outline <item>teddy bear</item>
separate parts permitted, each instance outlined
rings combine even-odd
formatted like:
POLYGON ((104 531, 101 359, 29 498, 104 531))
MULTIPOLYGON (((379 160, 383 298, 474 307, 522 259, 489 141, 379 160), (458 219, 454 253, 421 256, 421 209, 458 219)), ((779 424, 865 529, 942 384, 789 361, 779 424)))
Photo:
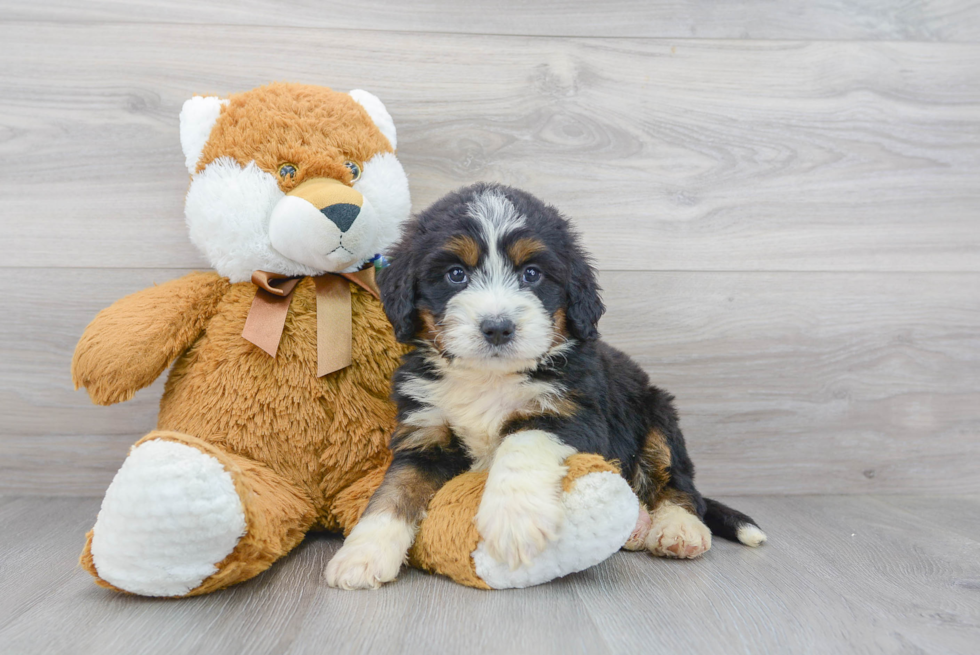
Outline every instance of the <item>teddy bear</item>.
MULTIPOLYGON (((191 178, 184 211, 191 240, 215 271, 195 272, 125 297, 98 314, 81 337, 72 360, 72 380, 102 406, 127 400, 170 368, 155 429, 135 442, 107 490, 94 526, 87 535, 80 562, 102 587, 146 596, 175 597, 200 595, 252 578, 286 555, 313 529, 349 533, 392 460, 387 444, 396 421, 389 380, 407 347, 397 342, 383 310, 373 275, 412 209, 407 177, 396 155, 396 129, 383 103, 372 93, 278 82, 227 97, 195 96, 185 103, 180 114, 180 142, 191 178)), ((537 584, 599 563, 625 544, 638 518, 638 501, 613 464, 590 454, 570 457, 563 489, 567 517, 558 538, 532 563, 514 570, 486 555, 473 522, 487 474, 473 471, 452 479, 433 500, 417 534, 409 563, 475 588, 508 588, 537 584)))

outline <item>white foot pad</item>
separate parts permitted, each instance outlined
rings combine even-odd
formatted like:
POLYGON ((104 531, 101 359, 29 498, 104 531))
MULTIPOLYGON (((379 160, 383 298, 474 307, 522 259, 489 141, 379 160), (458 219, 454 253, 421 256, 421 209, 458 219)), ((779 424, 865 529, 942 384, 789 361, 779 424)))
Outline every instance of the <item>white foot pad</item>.
POLYGON ((121 589, 145 596, 181 596, 195 588, 217 570, 216 564, 230 554, 246 530, 244 511, 230 475, 216 459, 192 447, 169 441, 153 440, 133 449, 108 488, 94 528, 91 549, 94 564, 101 578, 121 589))
POLYGON ((658 556, 685 559, 696 558, 711 548, 711 532, 699 518, 682 507, 669 502, 664 502, 651 514, 652 524, 646 538, 646 546, 651 553, 658 556))
POLYGON ((378 589, 383 584, 396 578, 415 537, 415 528, 404 520, 387 513, 380 513, 362 516, 340 549, 329 562, 323 576, 330 586, 347 590, 362 589, 378 589))
POLYGON ((477 575, 491 587, 496 589, 528 587, 583 570, 601 562, 620 549, 633 531, 639 512, 639 502, 626 481, 620 475, 610 472, 589 473, 576 480, 572 490, 562 494, 565 515, 557 535, 533 561, 514 570, 490 556, 482 539, 472 555, 477 575))

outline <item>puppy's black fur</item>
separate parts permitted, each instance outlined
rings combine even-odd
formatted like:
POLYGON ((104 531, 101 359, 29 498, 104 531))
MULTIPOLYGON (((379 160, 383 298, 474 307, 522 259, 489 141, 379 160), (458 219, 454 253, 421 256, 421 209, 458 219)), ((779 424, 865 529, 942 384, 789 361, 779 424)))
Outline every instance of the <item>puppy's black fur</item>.
MULTIPOLYGON (((439 324, 448 302, 461 289, 445 281, 450 267, 479 268, 492 248, 510 253, 515 272, 531 265, 544 273, 539 281, 526 287, 536 295, 551 320, 561 354, 541 358, 535 367, 525 372, 527 379, 550 383, 564 394, 561 410, 517 412, 505 422, 499 437, 530 429, 545 430, 579 452, 597 454, 620 463, 622 472, 644 504, 651 510, 668 500, 701 518, 714 534, 737 541, 739 529, 756 523, 745 515, 700 495, 694 484, 694 466, 688 454, 671 395, 651 385, 646 373, 629 357, 598 339, 597 324, 604 311, 594 270, 575 233, 556 209, 517 189, 482 183, 445 196, 409 223, 391 256, 392 264, 378 276, 385 309, 400 341, 417 345, 394 376, 394 386, 400 421, 422 408, 419 401, 400 390, 413 380, 439 380, 438 359, 454 357, 440 346, 439 324), (523 218, 521 226, 506 233, 498 244, 486 243, 485 233, 470 214, 472 199, 489 191, 502 194, 523 218)), ((392 439, 393 470, 411 468, 434 489, 473 464, 464 444, 450 427, 425 433, 400 427, 392 439)), ((424 511, 424 504, 404 512, 404 518, 415 521, 424 511)))

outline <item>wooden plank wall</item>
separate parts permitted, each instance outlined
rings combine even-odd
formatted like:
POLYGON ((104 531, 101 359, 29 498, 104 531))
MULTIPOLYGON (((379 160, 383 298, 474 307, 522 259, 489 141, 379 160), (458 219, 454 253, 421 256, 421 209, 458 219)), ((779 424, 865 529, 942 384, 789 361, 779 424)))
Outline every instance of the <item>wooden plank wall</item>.
POLYGON ((916 492, 979 492, 980 466, 980 8, 953 0, 812 3, 547 0, 537 3, 367 0, 356 3, 162 0, 16 3, 0 4, 0 265, 8 293, 0 324, 0 493, 101 494, 131 442, 153 426, 159 383, 120 407, 98 408, 71 387, 68 366, 75 341, 94 314, 120 296, 207 265, 187 240, 181 212, 187 181, 177 136, 178 108, 193 93, 230 93, 278 79, 371 90, 384 99, 398 124, 400 156, 410 176, 415 210, 460 185, 487 179, 521 186, 558 205, 578 223, 600 267, 609 311, 601 326, 607 339, 634 354, 656 381, 676 394, 703 489, 712 494, 916 492))

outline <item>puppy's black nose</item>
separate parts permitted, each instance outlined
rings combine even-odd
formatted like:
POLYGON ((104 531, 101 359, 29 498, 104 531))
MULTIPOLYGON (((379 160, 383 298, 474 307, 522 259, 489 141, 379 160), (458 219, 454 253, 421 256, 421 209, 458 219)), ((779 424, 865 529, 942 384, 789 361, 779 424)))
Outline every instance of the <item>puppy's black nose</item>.
POLYGON ((337 225, 341 232, 346 232, 356 219, 359 214, 361 208, 355 204, 345 203, 336 203, 328 206, 320 210, 327 218, 337 225))
POLYGON ((510 319, 503 319, 496 318, 483 320, 480 327, 483 334, 487 342, 495 346, 500 346, 510 342, 513 338, 515 331, 515 324, 510 319))

